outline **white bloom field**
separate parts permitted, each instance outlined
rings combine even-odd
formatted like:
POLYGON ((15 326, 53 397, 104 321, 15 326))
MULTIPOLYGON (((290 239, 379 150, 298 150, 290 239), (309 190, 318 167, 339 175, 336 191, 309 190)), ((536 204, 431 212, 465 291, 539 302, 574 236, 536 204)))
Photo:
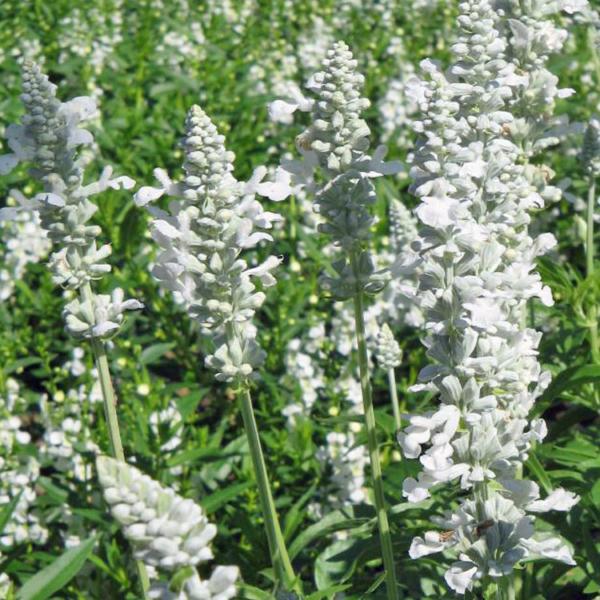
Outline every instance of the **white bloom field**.
POLYGON ((592 600, 600 598, 600 205, 600 15, 596 0, 121 0, 30 2, 4 0, 0 9, 0 403, 0 599, 13 600, 401 600, 468 598, 474 600, 592 600))

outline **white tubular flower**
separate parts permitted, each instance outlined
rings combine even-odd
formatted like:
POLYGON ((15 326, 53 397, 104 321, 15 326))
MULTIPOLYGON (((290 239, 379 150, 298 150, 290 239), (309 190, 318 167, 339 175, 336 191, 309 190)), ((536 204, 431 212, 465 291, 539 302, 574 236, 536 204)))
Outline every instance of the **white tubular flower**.
MULTIPOLYGON (((100 228, 89 223, 98 208, 87 197, 107 189, 132 188, 135 182, 129 177, 112 178, 112 168, 106 167, 97 182, 83 185, 83 162, 78 156, 79 147, 93 145, 93 135, 78 125, 96 112, 95 102, 89 97, 79 97, 63 104, 56 98, 56 88, 34 63, 26 61, 23 67, 22 101, 26 111, 19 125, 10 125, 5 132, 12 154, 0 157, 0 173, 7 173, 20 162, 30 162, 33 166, 31 172, 43 185, 44 191, 33 198, 33 204, 21 201, 21 210, 36 209, 39 213, 42 225, 54 245, 55 251, 50 258, 49 264, 55 283, 70 289, 77 289, 111 271, 105 260, 110 254, 110 246, 98 246, 96 239, 101 233, 100 228)), ((0 218, 10 217, 15 209, 4 209, 0 218)))
POLYGON ((397 368, 401 363, 402 355, 402 351, 392 332, 387 323, 384 323, 379 332, 375 353, 377 361, 382 369, 387 370, 397 368))
POLYGON ((269 228, 280 216, 266 212, 255 198, 256 192, 273 197, 278 197, 277 184, 259 183, 267 170, 259 168, 248 184, 237 181, 232 174, 234 154, 225 149, 223 137, 200 107, 192 106, 186 119, 184 180, 174 184, 163 171, 154 171, 163 187, 139 189, 135 197, 137 205, 145 205, 166 193, 175 198, 170 204, 168 213, 150 208, 154 218, 151 224, 152 236, 161 248, 152 273, 162 286, 173 292, 175 298, 213 339, 216 349, 206 360, 207 365, 215 369, 219 380, 230 381, 238 377, 247 378, 262 361, 264 354, 257 344, 252 319, 265 300, 265 294, 255 288, 257 279, 265 288, 277 283, 272 273, 281 260, 272 256, 256 267, 250 268, 241 256, 243 250, 256 247, 261 241, 272 241, 271 235, 259 230, 269 228))
POLYGON ((50 249, 50 242, 45 231, 41 226, 39 218, 35 210, 27 208, 28 204, 24 196, 15 190, 11 190, 9 200, 15 199, 23 208, 19 209, 8 207, 3 209, 7 217, 5 221, 0 214, 0 272, 0 301, 5 301, 12 295, 16 282, 23 278, 28 264, 38 262, 46 257, 50 249))
POLYGON ((357 63, 345 42, 337 42, 332 46, 322 64, 322 71, 315 74, 309 81, 308 88, 315 96, 311 114, 312 122, 308 129, 297 137, 296 144, 305 161, 283 161, 282 166, 289 174, 289 193, 301 193, 304 187, 312 191, 316 189, 315 209, 322 219, 318 229, 330 236, 333 243, 343 249, 343 255, 333 265, 337 275, 321 277, 322 285, 337 298, 346 299, 355 295, 357 291, 372 293, 381 291, 388 279, 386 271, 376 271, 373 259, 365 248, 374 220, 369 210, 375 199, 375 192, 370 178, 397 172, 400 164, 383 162, 386 147, 377 148, 373 156, 368 154, 370 130, 360 114, 369 106, 369 101, 360 94, 365 79, 356 69, 357 63), (315 185, 314 172, 321 170, 323 185, 315 185))
POLYGON ((400 326, 404 325, 415 328, 423 326, 423 315, 415 298, 420 272, 418 256, 412 248, 412 244, 418 238, 417 223, 415 218, 400 200, 392 200, 389 207, 390 243, 389 251, 383 254, 383 259, 389 266, 391 279, 382 294, 383 310, 386 317, 392 323, 400 326))
POLYGON ((444 530, 426 532, 424 536, 413 539, 409 552, 411 558, 417 558, 452 548, 459 556, 459 560, 453 563, 445 574, 446 581, 452 589, 461 594, 472 588, 475 582, 486 576, 497 579, 509 574, 518 561, 544 557, 574 564, 570 548, 560 538, 549 536, 535 536, 533 524, 534 520, 514 504, 512 500, 492 491, 490 497, 482 503, 471 500, 465 500, 456 512, 450 512, 435 521, 444 530))
POLYGON ((67 304, 63 311, 67 331, 76 338, 96 339, 108 339, 114 336, 124 321, 124 310, 137 310, 143 308, 143 304, 136 300, 124 300, 124 293, 122 289, 116 288, 111 295, 93 295, 85 301, 76 299, 67 304))
POLYGON ((113 516, 123 528, 124 535, 133 545, 136 558, 147 564, 169 571, 174 571, 185 566, 193 566, 214 558, 209 544, 216 534, 216 527, 208 521, 202 509, 191 500, 182 498, 170 489, 164 488, 155 481, 132 466, 105 456, 99 456, 96 461, 100 484, 103 488, 104 496, 113 516))
POLYGON ((219 566, 214 569, 209 580, 202 580, 199 575, 195 573, 185 580, 180 591, 172 591, 167 584, 161 583, 153 583, 150 588, 149 593, 149 597, 154 600, 227 600, 235 597, 237 591, 235 584, 239 576, 239 569, 234 566, 219 566))
MULTIPOLYGON (((529 231, 530 213, 556 197, 556 191, 540 174, 544 168, 527 163, 532 155, 560 138, 551 136, 553 100, 566 95, 557 88, 556 78, 543 67, 549 52, 559 48, 566 35, 549 21, 547 2, 507 3, 507 11, 486 0, 467 0, 460 3, 459 38, 452 48, 454 61, 447 74, 429 60, 422 63, 425 80, 411 83, 424 115, 415 125, 422 138, 411 160, 412 191, 421 201, 415 212, 420 222, 419 239, 412 245, 418 248, 419 288, 417 295, 425 320, 427 354, 433 361, 421 371, 415 391, 426 390, 438 394, 442 408, 424 417, 413 415, 399 439, 406 457, 419 458, 423 469, 417 478, 404 480, 404 495, 413 503, 428 497, 432 486, 459 480, 462 489, 473 489, 474 499, 465 500, 453 518, 465 524, 455 527, 452 542, 460 558, 446 574, 446 582, 461 594, 482 577, 504 577, 518 561, 529 556, 525 541, 533 536, 533 520, 525 512, 572 505, 577 498, 558 490, 542 502, 529 486, 513 482, 532 442, 542 440, 546 429, 540 421, 528 422, 527 417, 534 403, 550 381, 536 360, 541 334, 521 324, 527 301, 536 297, 548 306, 552 303, 550 290, 542 285, 534 260, 556 243, 549 233, 533 238, 529 231), (489 481, 499 480, 505 488, 499 495, 489 481)), ((437 537, 416 538, 411 551, 416 558, 441 546, 437 537)), ((545 556, 567 556, 551 549, 545 556)))

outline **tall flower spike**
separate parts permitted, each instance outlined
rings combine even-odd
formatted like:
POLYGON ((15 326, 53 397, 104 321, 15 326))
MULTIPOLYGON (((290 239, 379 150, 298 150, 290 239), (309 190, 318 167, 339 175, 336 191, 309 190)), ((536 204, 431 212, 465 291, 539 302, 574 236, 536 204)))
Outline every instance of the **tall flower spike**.
POLYGON ((429 532, 414 540, 409 554, 414 558, 453 547, 460 558, 446 572, 447 585, 462 594, 486 576, 512 585, 510 575, 517 561, 541 555, 572 563, 570 551, 559 538, 541 540, 534 536, 533 519, 526 514, 538 507, 567 511, 578 499, 562 490, 540 502, 538 488, 534 483, 516 478, 532 444, 543 439, 547 430, 542 420, 527 421, 527 414, 550 380, 537 363, 537 350, 541 334, 524 326, 522 317, 527 301, 536 297, 549 306, 553 299, 535 271, 535 258, 556 243, 550 233, 531 238, 529 210, 542 207, 555 191, 539 181, 539 169, 527 163, 537 141, 547 142, 546 122, 538 116, 551 114, 557 83, 549 73, 543 74, 531 45, 523 46, 524 28, 533 27, 531 40, 547 34, 554 43, 565 36, 537 20, 542 2, 519 4, 525 14, 509 14, 487 1, 471 0, 460 3, 459 38, 453 48, 454 62, 447 75, 429 61, 422 62, 425 80, 413 83, 424 116, 415 126, 422 136, 413 157, 411 190, 421 199, 416 212, 421 224, 418 246, 421 262, 419 298, 425 319, 427 353, 433 362, 422 370, 415 391, 426 390, 438 394, 441 406, 428 414, 412 416, 400 439, 406 457, 419 459, 423 469, 418 479, 406 478, 403 492, 411 503, 427 498, 434 485, 458 481, 462 489, 471 490, 472 497, 463 501, 457 513, 439 522, 452 533, 429 532), (526 97, 540 103, 536 115, 529 117, 522 106, 526 97), (539 77, 551 85, 548 97, 536 88, 539 77), (566 494, 569 498, 564 504, 558 500, 566 494), (519 138, 527 130, 528 140, 519 138))
POLYGON ((401 363, 402 355, 402 351, 392 332, 387 323, 384 323, 379 332, 377 340, 376 355, 377 361, 382 369, 386 370, 398 367, 401 363))
POLYGON ((151 225, 152 236, 161 248, 152 274, 162 285, 173 292, 176 299, 213 339, 216 351, 206 358, 207 365, 216 370, 218 379, 226 381, 248 377, 262 361, 264 354, 256 342, 252 318, 265 299, 265 294, 257 290, 255 283, 257 278, 265 288, 276 283, 271 272, 281 261, 272 255, 259 266, 250 268, 241 256, 243 251, 254 247, 261 241, 273 239, 268 233, 254 230, 269 228, 279 217, 265 211, 253 195, 263 184, 250 185, 237 181, 232 174, 234 154, 225 149, 223 137, 200 107, 193 105, 187 116, 184 143, 185 159, 184 163, 185 177, 181 183, 173 184, 161 170, 155 170, 157 177, 163 181, 163 188, 142 188, 136 195, 136 203, 144 205, 166 193, 175 197, 166 213, 150 208, 155 218, 151 225))
POLYGON ((364 295, 381 292, 390 277, 386 270, 376 270, 374 260, 367 246, 374 220, 370 210, 377 196, 370 178, 398 172, 400 165, 383 163, 386 147, 379 147, 372 158, 368 153, 370 130, 360 114, 370 104, 360 93, 365 79, 357 70, 357 63, 345 42, 337 42, 332 46, 322 64, 322 70, 310 80, 309 87, 316 97, 312 107, 312 121, 308 129, 296 139, 297 146, 304 159, 304 164, 289 160, 283 165, 289 172, 295 191, 318 188, 315 197, 315 211, 319 213, 323 221, 318 227, 342 251, 333 264, 335 275, 323 275, 320 280, 323 287, 336 298, 353 300, 364 412, 383 560, 386 574, 386 589, 389 600, 397 598, 397 589, 393 551, 384 496, 369 376, 369 360, 366 346, 364 316, 364 295), (297 174, 304 173, 304 184, 297 174), (314 171, 320 171, 319 176, 314 178, 314 171))
POLYGON ((256 339, 256 329, 251 321, 265 299, 265 294, 255 286, 258 279, 264 288, 277 283, 272 273, 281 260, 271 255, 261 264, 251 268, 242 257, 243 251, 255 247, 260 241, 272 241, 271 236, 264 231, 282 218, 264 210, 255 194, 282 199, 277 184, 261 181, 267 170, 263 167, 257 168, 249 182, 238 182, 232 174, 234 155, 225 149, 224 139, 201 108, 194 105, 188 113, 183 144, 185 156, 184 165, 185 177, 181 183, 173 183, 164 171, 157 169, 155 175, 161 184, 160 188, 144 187, 135 196, 136 203, 143 206, 167 193, 173 197, 167 212, 150 207, 152 236, 160 247, 153 273, 162 286, 174 292, 175 298, 200 325, 203 333, 212 339, 215 351, 205 358, 206 366, 216 370, 216 379, 236 383, 260 497, 272 562, 278 582, 288 589, 300 590, 300 585, 294 574, 277 517, 253 411, 248 380, 265 356, 256 339))
MULTIPOLYGON (((147 564, 169 572, 175 572, 186 567, 194 567, 213 558, 209 544, 216 535, 216 527, 209 522, 202 509, 191 500, 182 498, 170 489, 164 487, 132 466, 105 456, 99 456, 96 461, 99 478, 105 499, 115 520, 121 525, 124 534, 134 547, 136 557, 147 564)), ((231 598, 236 591, 231 589, 237 577, 237 567, 217 567, 209 581, 203 583, 193 569, 183 583, 185 598, 195 599, 214 598, 231 598)))
MULTIPOLYGON (((10 125, 5 132, 12 153, 0 158, 0 171, 6 173, 20 162, 27 162, 33 165, 31 172, 43 185, 44 191, 28 202, 22 199, 22 210, 34 208, 40 213, 42 227, 46 229, 55 249, 48 262, 54 282, 68 289, 79 289, 109 272, 111 267, 104 261, 110 254, 110 245, 98 246, 97 239, 101 232, 99 227, 90 223, 98 208, 88 198, 109 188, 131 188, 135 182, 129 177, 111 178, 112 169, 107 167, 97 182, 83 186, 83 165, 78 156, 79 147, 93 144, 93 135, 78 125, 96 112, 94 101, 87 97, 78 97, 64 104, 56 98, 56 88, 34 63, 26 61, 23 67, 23 91, 21 98, 26 111, 20 125, 10 125)), ((20 209, 6 208, 0 212, 0 218, 10 218, 20 209)), ((138 301, 127 301, 120 308, 133 309, 143 307, 138 301)), ((116 312, 119 307, 113 306, 109 309, 116 312)), ((97 300, 94 296, 90 302, 95 304, 97 300)), ((65 315, 70 314, 68 306, 65 315)), ((91 331, 91 337, 98 337, 91 331)))
MULTIPOLYGON (((79 147, 91 145, 94 141, 91 133, 78 125, 95 114, 95 102, 89 97, 79 97, 65 103, 60 102, 56 96, 56 88, 34 63, 26 61, 23 67, 23 92, 21 99, 26 110, 20 125, 10 125, 5 132, 12 154, 0 157, 0 173, 7 173, 20 162, 32 163, 31 173, 41 184, 44 190, 29 202, 22 196, 20 209, 11 207, 0 210, 0 219, 11 218, 20 210, 38 210, 43 228, 47 231, 54 250, 49 259, 49 266, 55 283, 65 288, 79 291, 79 297, 66 305, 63 311, 67 331, 76 337, 89 338, 99 374, 112 453, 120 460, 124 460, 114 394, 104 340, 116 334, 121 326, 124 311, 141 308, 142 304, 134 299, 125 301, 122 289, 115 289, 111 295, 94 295, 91 282, 102 278, 111 268, 104 260, 110 255, 110 245, 98 246, 97 239, 101 232, 99 227, 90 222, 98 208, 88 198, 109 188, 132 188, 135 182, 129 177, 112 178, 112 169, 106 166, 97 182, 83 185, 83 160, 79 153, 79 147)), ((148 586, 148 579, 144 565, 138 562, 137 566, 144 597, 148 586)))

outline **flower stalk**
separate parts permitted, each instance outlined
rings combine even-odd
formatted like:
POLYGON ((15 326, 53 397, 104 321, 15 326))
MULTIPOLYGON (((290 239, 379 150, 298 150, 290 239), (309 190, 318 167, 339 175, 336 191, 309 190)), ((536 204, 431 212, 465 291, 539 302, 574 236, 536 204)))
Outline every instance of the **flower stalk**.
MULTIPOLYGON (((387 596, 389 600, 395 600, 399 598, 392 541, 383 486, 381 464, 377 438, 376 423, 373 405, 369 368, 369 361, 365 337, 364 312, 364 302, 362 290, 358 290, 354 296, 354 308, 358 349, 358 356, 365 425, 367 432, 367 437, 375 504, 384 568, 385 568, 387 596)), ((356 256, 352 256, 352 264, 356 266, 356 256)))
POLYGON ((240 182, 232 175, 234 154, 225 149, 224 138, 201 108, 194 105, 188 112, 183 143, 185 176, 180 183, 173 183, 164 171, 156 169, 155 174, 162 188, 144 187, 136 195, 136 203, 143 206, 165 194, 174 198, 167 212, 150 206, 152 236, 161 248, 152 274, 162 286, 173 293, 175 299, 199 325, 202 333, 213 342, 214 351, 206 357, 205 364, 216 372, 216 380, 233 384, 237 392, 257 483, 272 565, 275 573, 276 587, 301 594, 301 582, 295 576, 283 538, 271 491, 250 394, 250 377, 256 377, 255 371, 264 361, 264 353, 256 339, 257 331, 251 320, 265 300, 265 292, 256 288, 256 280, 263 289, 277 283, 271 272, 281 260, 271 255, 260 265, 250 268, 241 253, 273 238, 263 230, 282 220, 279 215, 265 211, 255 195, 279 197, 277 184, 261 183, 267 168, 259 167, 248 182, 240 182))
MULTIPOLYGON (((98 246, 97 240, 102 230, 90 222, 98 208, 88 198, 107 189, 131 188, 135 182, 129 177, 112 178, 112 168, 106 167, 97 182, 83 185, 85 160, 79 153, 79 146, 90 146, 94 141, 92 133, 78 126, 96 113, 95 103, 90 97, 77 97, 66 103, 60 102, 56 95, 56 88, 33 62, 24 62, 21 100, 26 110, 20 124, 10 125, 5 132, 12 153, 0 157, 0 173, 7 173, 22 161, 33 165, 31 172, 43 187, 43 191, 30 201, 22 197, 18 208, 1 209, 0 218, 12 218, 17 211, 34 209, 39 212, 41 223, 54 247, 48 263, 54 282, 62 287, 79 293, 79 297, 67 304, 63 312, 67 332, 76 338, 89 339, 99 375, 111 450, 117 461, 125 462, 124 453, 120 435, 114 394, 105 346, 105 340, 115 335, 123 322, 125 310, 142 308, 142 304, 135 300, 123 300, 123 290, 117 289, 110 295, 94 295, 91 282, 102 278, 112 267, 103 261, 110 255, 110 245, 98 246)), ((136 562, 144 599, 148 598, 149 580, 144 564, 136 562)))
POLYGON ((323 274, 320 279, 321 287, 338 300, 353 300, 362 398, 375 502, 388 599, 396 600, 398 596, 390 528, 385 502, 370 380, 369 363, 365 339, 364 308, 365 293, 373 295, 382 291, 389 280, 389 271, 377 270, 367 247, 374 219, 369 209, 376 199, 375 188, 369 179, 398 172, 400 164, 383 162, 386 151, 384 146, 378 147, 373 156, 368 154, 370 130, 361 113, 371 104, 361 94, 365 78, 357 71, 357 62, 346 44, 341 41, 333 44, 322 63, 322 70, 311 78, 310 88, 316 97, 295 105, 294 110, 312 111, 310 126, 295 139, 297 147, 304 160, 285 161, 283 170, 288 172, 289 193, 296 193, 304 189, 314 193, 316 210, 323 220, 318 229, 329 236, 334 245, 341 250, 333 264, 333 274, 323 274))

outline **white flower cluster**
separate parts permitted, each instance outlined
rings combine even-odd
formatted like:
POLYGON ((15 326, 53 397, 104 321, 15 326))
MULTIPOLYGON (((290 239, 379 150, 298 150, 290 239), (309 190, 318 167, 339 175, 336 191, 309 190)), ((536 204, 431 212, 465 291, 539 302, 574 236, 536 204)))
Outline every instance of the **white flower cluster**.
POLYGON ((122 0, 113 0, 110 11, 104 11, 97 7, 90 7, 85 10, 75 8, 58 22, 57 26, 63 34, 57 39, 60 50, 58 60, 60 64, 64 64, 75 56, 85 60, 86 64, 93 72, 88 81, 88 88, 95 97, 101 96, 102 92, 101 88, 96 85, 96 79, 102 72, 107 64, 111 67, 115 66, 115 61, 110 59, 116 47, 123 39, 123 22, 124 18, 122 0))
MULTIPOLYGON (((320 447, 315 455, 325 468, 331 468, 331 475, 330 480, 331 490, 327 497, 327 510, 335 510, 349 505, 363 503, 367 500, 365 470, 369 459, 367 450, 364 445, 357 444, 355 433, 351 431, 345 432, 329 432, 326 437, 326 444, 320 447)), ((321 514, 325 511, 323 505, 318 509, 321 514)))
POLYGON ((393 57, 396 64, 397 75, 387 81, 385 85, 385 92, 377 104, 379 119, 382 131, 381 138, 384 143, 391 141, 401 148, 408 149, 409 143, 408 133, 413 116, 418 110, 418 105, 413 97, 408 92, 407 83, 414 75, 415 69, 408 56, 401 37, 395 35, 389 42, 386 54, 393 57))
MULTIPOLYGON (((96 111, 94 102, 89 97, 79 97, 62 104, 56 97, 56 88, 34 63, 26 62, 23 67, 22 101, 26 111, 19 125, 10 125, 5 132, 12 153, 0 157, 0 173, 7 173, 20 162, 29 162, 33 164, 32 174, 42 183, 44 191, 35 196, 30 204, 22 199, 21 209, 28 210, 33 208, 39 212, 42 225, 48 232, 49 237, 58 249, 51 256, 49 263, 55 283, 69 289, 78 289, 93 280, 99 279, 111 269, 104 261, 110 253, 109 245, 98 247, 96 239, 101 232, 99 226, 89 224, 98 207, 87 198, 108 188, 133 187, 134 181, 127 177, 111 178, 112 169, 107 166, 96 183, 83 185, 83 168, 77 157, 78 147, 93 144, 93 137, 88 131, 79 127, 80 123, 96 111)), ((105 313, 115 317, 125 309, 142 307, 134 300, 112 306, 105 299, 93 301, 98 305, 88 310, 76 302, 70 304, 65 311, 74 318, 68 319, 67 328, 72 334, 81 335, 82 329, 78 323, 85 312, 105 313), (77 324, 76 329, 70 329, 73 323, 77 324)), ((87 337, 102 337, 115 334, 114 320, 110 323, 95 322, 89 329, 87 337)), ((12 218, 21 211, 14 208, 4 208, 0 218, 12 218)), ((122 298, 122 291, 116 294, 122 298)))
MULTIPOLYGON (((450 542, 428 544, 426 553, 421 538, 415 540, 410 554, 416 556, 455 545, 460 558, 446 573, 447 583, 461 594, 483 576, 500 577, 507 575, 517 561, 543 548, 554 548, 544 555, 571 561, 570 553, 559 539, 532 542, 531 519, 525 513, 538 498, 535 484, 515 479, 532 443, 545 437, 544 421, 526 421, 533 404, 549 382, 549 374, 542 372, 536 356, 541 334, 521 324, 526 302, 534 297, 551 305, 550 290, 542 285, 533 260, 556 243, 552 235, 546 233, 533 240, 528 230, 531 210, 541 207, 558 192, 538 177, 540 169, 526 163, 536 146, 548 144, 545 120, 533 117, 551 113, 555 97, 566 95, 556 88, 556 78, 540 66, 546 51, 559 48, 565 35, 548 20, 547 2, 527 2, 534 18, 519 12, 518 3, 509 2, 511 15, 486 0, 469 0, 460 3, 459 36, 452 48, 455 62, 446 74, 429 60, 421 64, 427 79, 411 84, 424 116, 415 126, 422 137, 412 160, 413 191, 421 200, 416 212, 421 224, 420 255, 422 272, 418 297, 424 313, 428 356, 435 362, 422 369, 417 389, 438 393, 442 407, 424 416, 413 416, 399 440, 407 457, 420 459, 423 469, 417 480, 408 477, 404 484, 404 495, 413 502, 426 498, 434 485, 459 479, 462 489, 473 489, 474 499, 464 500, 459 511, 448 519, 453 534, 441 536, 450 542), (530 120, 520 101, 536 113, 530 120), (528 130, 528 143, 523 144, 519 133, 528 130), (535 62, 535 77, 526 69, 535 62)), ((549 496, 547 506, 566 511, 577 499, 560 490, 556 494, 570 498, 557 506, 549 496)), ((428 533, 424 538, 431 543, 438 534, 428 533)))
POLYGON ((379 332, 375 354, 378 363, 381 368, 385 370, 393 369, 397 367, 401 364, 402 355, 402 351, 392 332, 387 323, 384 323, 379 332))
POLYGON ((23 447, 31 442, 31 435, 23 426, 20 415, 25 413, 26 401, 21 397, 19 382, 9 377, 5 383, 6 389, 4 394, 0 395, 0 507, 5 505, 20 494, 16 507, 0 535, 0 552, 16 545, 25 543, 44 544, 48 536, 48 532, 33 511, 33 505, 37 497, 35 486, 40 473, 40 463, 23 447))
POLYGON ((161 42, 155 46, 155 64, 166 66, 177 71, 182 71, 184 66, 196 64, 202 61, 206 56, 206 42, 203 29, 201 23, 195 21, 190 22, 186 22, 185 27, 175 30, 163 31, 161 37, 161 42))
MULTIPOLYGON (((45 231, 41 226, 39 217, 34 210, 21 210, 13 219, 0 222, 0 301, 5 301, 12 296, 16 282, 22 279, 28 264, 38 262, 46 257, 50 249, 50 242, 45 231)), ((11 195, 14 199, 19 198, 26 205, 26 201, 18 191, 12 189, 11 195)))
POLYGON ((119 330, 124 320, 124 311, 129 310, 143 309, 143 304, 134 299, 124 300, 124 293, 122 289, 116 288, 111 295, 105 294, 92 295, 84 300, 75 299, 66 305, 64 311, 64 317, 68 331, 76 338, 84 338, 88 339, 109 337, 119 330))
MULTIPOLYGON (((216 536, 216 527, 209 522, 201 507, 191 500, 182 498, 130 465, 105 456, 98 456, 97 461, 99 480, 112 514, 122 527, 124 535, 133 545, 136 558, 151 566, 171 572, 175 572, 183 567, 193 567, 214 557, 208 543, 216 536)), ((197 573, 193 573, 184 583, 182 595, 173 597, 194 600, 233 598, 235 594, 234 584, 238 574, 237 567, 218 567, 209 581, 201 581, 197 573)), ((155 595, 159 599, 165 596, 155 595)))
POLYGON ((152 236, 161 248, 152 273, 160 284, 174 293, 176 301, 183 304, 190 316, 212 335, 217 350, 206 358, 206 364, 217 371, 217 379, 227 381, 240 377, 248 377, 261 362, 264 354, 255 339, 256 332, 251 320, 265 299, 265 294, 257 290, 254 281, 258 279, 265 288, 277 283, 271 272, 281 260, 271 255, 260 265, 250 268, 241 256, 243 251, 257 246, 259 242, 273 239, 264 230, 281 220, 281 216, 265 211, 255 197, 256 193, 272 196, 276 191, 274 184, 260 183, 266 172, 264 167, 258 168, 248 183, 238 182, 233 175, 233 154, 225 149, 223 137, 199 106, 190 108, 186 121, 184 179, 181 183, 173 183, 163 170, 155 169, 155 175, 162 184, 161 188, 143 187, 135 195, 136 203, 142 206, 166 193, 174 198, 167 212, 151 207, 150 211, 154 218, 151 224, 152 236))
POLYGON ((60 472, 67 474, 70 479, 83 482, 92 480, 91 464, 80 454, 81 448, 91 454, 99 453, 99 447, 91 441, 89 426, 82 417, 82 398, 71 389, 65 398, 54 397, 51 405, 45 395, 41 396, 39 401, 40 415, 45 429, 38 444, 40 459, 43 465, 48 465, 60 472))
POLYGON ((325 358, 323 347, 325 340, 325 333, 324 322, 310 328, 306 334, 300 338, 294 338, 287 345, 284 361, 285 371, 284 382, 291 382, 294 387, 299 387, 301 394, 301 402, 289 402, 282 412, 287 419, 289 427, 294 427, 299 416, 308 417, 318 397, 320 391, 326 387, 325 374, 320 364, 321 360, 325 358))
POLYGON ((412 244, 418 239, 417 224, 416 220, 403 203, 392 198, 389 210, 390 234, 390 243, 388 251, 381 254, 380 261, 390 268, 391 279, 377 302, 382 304, 382 318, 397 327, 406 326, 419 329, 423 324, 423 314, 415 299, 420 273, 419 258, 412 248, 412 244))
POLYGON ((323 70, 312 77, 309 86, 316 98, 303 109, 312 111, 312 122, 309 128, 297 138, 297 145, 305 161, 285 161, 282 168, 289 174, 290 194, 299 186, 314 186, 314 171, 319 168, 325 180, 318 188, 315 199, 316 207, 323 220, 318 229, 329 235, 334 243, 343 249, 344 253, 333 265, 337 273, 335 277, 323 276, 322 281, 324 286, 336 296, 343 299, 353 296, 357 290, 374 293, 382 289, 387 279, 384 272, 376 272, 370 253, 363 248, 373 222, 369 209, 375 198, 375 192, 369 178, 396 172, 399 165, 383 163, 386 147, 379 147, 372 158, 368 154, 370 130, 360 114, 370 102, 359 94, 365 78, 356 71, 357 62, 344 42, 336 42, 328 52, 323 62, 323 70))

